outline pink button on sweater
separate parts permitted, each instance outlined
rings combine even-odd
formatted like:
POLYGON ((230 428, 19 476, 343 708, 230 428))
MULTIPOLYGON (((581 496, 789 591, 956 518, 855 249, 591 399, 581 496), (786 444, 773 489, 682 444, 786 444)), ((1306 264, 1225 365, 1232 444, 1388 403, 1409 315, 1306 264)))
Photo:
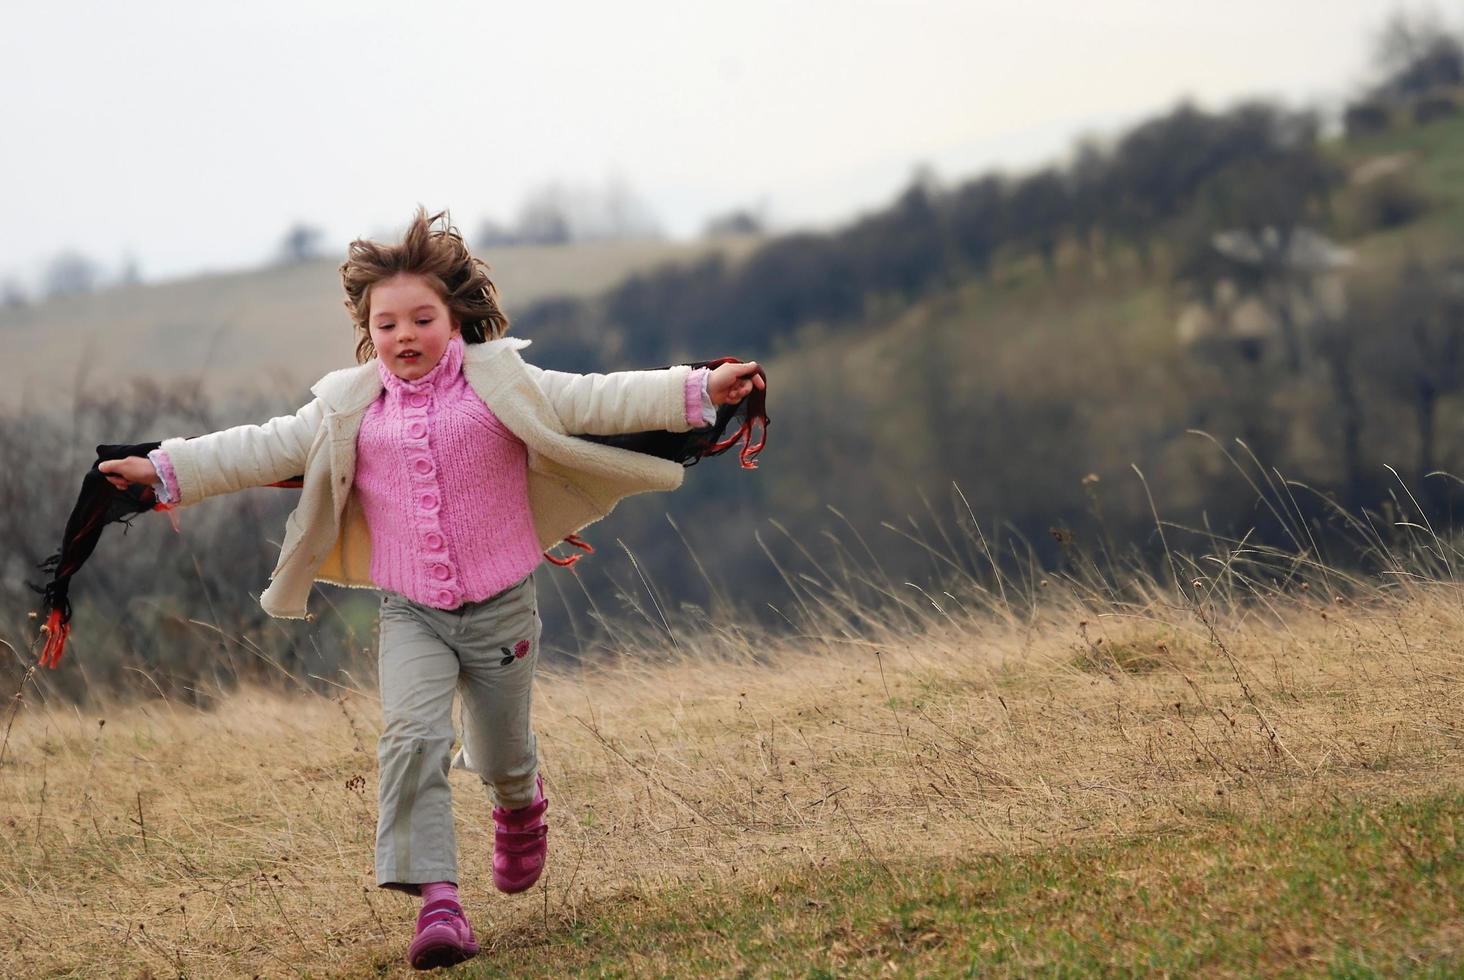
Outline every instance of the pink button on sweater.
POLYGON ((385 391, 366 411, 358 437, 354 486, 361 502, 372 543, 371 576, 375 584, 429 606, 448 609, 499 593, 531 572, 542 559, 527 494, 527 456, 525 444, 504 426, 473 391, 462 374, 463 342, 454 336, 440 362, 418 382, 405 382, 380 365, 385 391))

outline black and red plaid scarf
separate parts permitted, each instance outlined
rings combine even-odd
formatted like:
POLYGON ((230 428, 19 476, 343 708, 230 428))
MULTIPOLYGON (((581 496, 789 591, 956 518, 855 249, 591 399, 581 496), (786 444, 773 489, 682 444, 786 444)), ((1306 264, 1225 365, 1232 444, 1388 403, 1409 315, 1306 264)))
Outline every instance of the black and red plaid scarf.
MULTIPOLYGON (((98 469, 102 462, 134 456, 145 456, 160 445, 159 441, 135 444, 104 444, 96 447, 97 457, 83 479, 81 489, 64 530, 60 549, 39 566, 52 577, 45 585, 33 587, 41 594, 42 632, 45 638, 38 665, 53 668, 59 664, 70 632, 71 609, 69 591, 71 580, 93 553, 107 524, 127 524, 146 511, 171 509, 169 505, 159 503, 152 487, 134 485, 125 490, 116 489, 98 469)), ((612 436, 581 436, 587 440, 674 461, 688 467, 707 457, 721 455, 741 441, 740 462, 744 469, 754 469, 767 437, 766 391, 755 388, 740 404, 719 406, 714 425, 681 433, 654 431, 612 436), (753 429, 762 426, 759 441, 753 443, 753 429), (731 437, 725 434, 735 419, 738 424, 731 437)), ((546 560, 565 568, 574 565, 584 554, 561 557, 545 552, 546 560)), ((563 541, 587 554, 595 551, 587 542, 572 533, 563 541)), ((739 362, 729 357, 691 364, 692 369, 739 362)), ((297 477, 270 486, 299 488, 302 481, 297 477)))

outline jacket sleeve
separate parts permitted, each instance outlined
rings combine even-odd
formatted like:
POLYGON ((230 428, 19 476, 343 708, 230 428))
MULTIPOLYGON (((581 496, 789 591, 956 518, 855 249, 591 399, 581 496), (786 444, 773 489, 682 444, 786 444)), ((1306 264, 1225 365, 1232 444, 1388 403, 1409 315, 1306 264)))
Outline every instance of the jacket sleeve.
POLYGON ((192 505, 205 498, 303 475, 310 447, 322 428, 324 405, 316 398, 293 415, 277 417, 261 425, 243 425, 189 439, 175 438, 164 441, 161 446, 171 464, 178 488, 180 506, 192 505))
POLYGON ((656 430, 685 432, 692 426, 688 423, 685 390, 691 367, 679 366, 659 370, 618 372, 603 374, 577 374, 544 370, 526 364, 531 375, 548 398, 565 429, 570 434, 613 435, 656 430))

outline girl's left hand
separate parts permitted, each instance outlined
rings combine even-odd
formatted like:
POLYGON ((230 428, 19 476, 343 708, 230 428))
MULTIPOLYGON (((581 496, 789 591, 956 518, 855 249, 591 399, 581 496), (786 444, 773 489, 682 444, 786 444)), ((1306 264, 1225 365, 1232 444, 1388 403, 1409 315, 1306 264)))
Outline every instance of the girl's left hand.
POLYGON ((714 406, 719 406, 741 402, 755 389, 765 389, 765 383, 763 377, 757 374, 758 366, 757 362, 725 363, 712 370, 708 377, 707 392, 714 406))

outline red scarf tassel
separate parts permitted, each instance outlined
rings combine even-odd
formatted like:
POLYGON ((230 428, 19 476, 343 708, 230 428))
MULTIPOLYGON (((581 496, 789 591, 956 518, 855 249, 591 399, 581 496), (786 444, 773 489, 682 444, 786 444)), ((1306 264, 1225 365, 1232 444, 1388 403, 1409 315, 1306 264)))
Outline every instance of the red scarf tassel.
MULTIPOLYGON (((729 437, 714 445, 707 451, 707 455, 719 453, 733 446, 740 440, 744 442, 743 448, 738 452, 742 469, 758 469, 756 457, 766 446, 768 420, 765 409, 765 393, 755 389, 748 397, 746 414, 738 430, 729 437), (761 437, 755 445, 751 440, 754 425, 761 423, 761 437)), ((729 363, 743 363, 737 357, 725 356, 703 363, 710 370, 729 363)), ((757 373, 765 379, 766 375, 760 368, 757 373)))
POLYGON ((39 667, 55 668, 59 665, 71 627, 69 623, 63 622, 62 609, 52 609, 41 630, 47 637, 39 658, 39 667))
POLYGON ((716 444, 709 450, 709 454, 723 451, 741 441, 745 442, 738 456, 743 469, 758 469, 756 457, 766 445, 768 420, 765 415, 756 415, 749 411, 738 430, 731 436, 716 444), (761 428, 761 437, 755 445, 752 441, 753 427, 760 422, 761 428))
MULTIPOLYGON (((547 549, 543 554, 544 558, 553 564, 562 567, 570 567, 577 563, 584 555, 578 554, 562 557, 551 554, 547 549)), ((582 539, 576 534, 570 534, 564 538, 563 542, 581 550, 586 553, 594 553, 595 549, 586 541, 582 539)))

